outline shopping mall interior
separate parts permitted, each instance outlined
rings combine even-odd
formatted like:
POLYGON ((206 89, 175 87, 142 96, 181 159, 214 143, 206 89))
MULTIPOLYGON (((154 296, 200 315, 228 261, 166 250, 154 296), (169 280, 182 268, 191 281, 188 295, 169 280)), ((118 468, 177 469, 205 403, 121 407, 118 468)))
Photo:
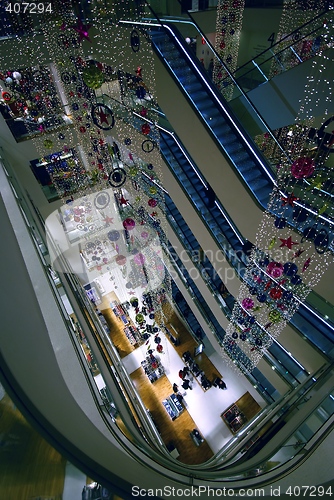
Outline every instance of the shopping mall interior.
POLYGON ((129 499, 138 496, 157 498, 193 496, 331 496, 334 398, 333 238, 333 199, 334 106, 332 100, 333 50, 333 5, 332 1, 264 0, 136 0, 48 0, 39 3, 1 2, 0 39, 0 209, 4 235, 0 263, 4 285, 1 304, 0 398, 0 498, 19 500, 129 499))

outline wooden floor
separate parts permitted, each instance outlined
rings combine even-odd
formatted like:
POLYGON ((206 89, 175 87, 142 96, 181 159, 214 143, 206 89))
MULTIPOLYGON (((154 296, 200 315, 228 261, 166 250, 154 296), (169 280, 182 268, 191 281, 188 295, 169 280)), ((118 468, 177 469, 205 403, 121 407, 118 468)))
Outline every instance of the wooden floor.
MULTIPOLYGON (((173 444, 178 450, 179 454, 178 461, 191 465, 203 463, 214 455, 206 441, 199 447, 195 445, 189 434, 197 426, 186 409, 176 420, 172 421, 162 404, 163 400, 172 394, 172 386, 167 377, 163 376, 153 384, 149 380, 141 367, 131 374, 131 378, 139 394, 145 405, 149 410, 166 446, 173 444)), ((118 297, 113 291, 103 297, 102 301, 98 306, 106 320, 110 329, 110 338, 117 349, 121 358, 123 358, 135 350, 138 346, 131 345, 124 332, 123 322, 117 318, 110 307, 110 302, 114 300, 118 301, 118 297)), ((165 324, 173 334, 177 335, 179 345, 171 344, 180 357, 180 369, 185 365, 181 358, 183 353, 188 350, 194 358, 194 350, 198 343, 192 336, 174 311, 168 308, 168 320, 165 324)), ((204 352, 195 357, 197 364, 211 382, 217 377, 223 377, 204 352)), ((160 323, 160 318, 156 317, 157 322, 160 323)))
POLYGON ((53 448, 32 428, 13 404, 6 394, 0 402, 0 466, 1 470, 0 479, 0 498, 6 500, 34 500, 38 498, 54 500, 61 500, 64 486, 66 460, 53 448))
MULTIPOLYGON (((152 384, 147 377, 142 367, 140 367, 130 375, 139 395, 152 416, 154 422, 166 446, 173 444, 177 449, 179 453, 178 461, 190 465, 203 463, 214 455, 207 442, 202 443, 199 447, 195 445, 189 433, 197 426, 186 409, 179 416, 176 420, 172 421, 161 402, 173 393, 172 385, 165 375, 152 384)), ((110 307, 110 302, 114 300, 118 301, 118 297, 113 291, 104 296, 98 307, 103 314, 110 328, 110 338, 117 349, 122 359, 136 349, 138 345, 132 346, 124 332, 124 323, 117 318, 110 307)), ((165 325, 178 339, 179 345, 171 344, 180 357, 180 370, 184 365, 181 358, 183 353, 188 350, 194 358, 194 350, 199 344, 192 336, 174 311, 169 308, 165 325)), ((196 356, 196 362, 211 382, 217 377, 224 378, 204 352, 196 356)), ((239 402, 245 409, 244 414, 249 418, 259 412, 259 406, 253 409, 254 400, 250 401, 246 397, 239 402)), ((158 324, 163 320, 156 315, 156 320, 158 324)), ((176 372, 174 380, 178 380, 176 372)))
POLYGON ((196 427, 195 423, 186 409, 179 415, 176 420, 172 421, 161 402, 173 393, 172 386, 167 377, 163 376, 152 384, 149 380, 141 367, 130 375, 136 388, 147 409, 149 410, 164 442, 167 446, 171 443, 176 447, 180 455, 177 460, 190 465, 199 464, 204 462, 214 455, 208 444, 204 442, 198 448, 194 443, 189 434, 196 427))
MULTIPOLYGON (((122 320, 117 318, 110 307, 110 300, 118 300, 117 296, 113 291, 104 296, 99 308, 106 320, 110 329, 110 338, 117 349, 121 358, 123 358, 135 350, 138 346, 131 345, 123 330, 124 326, 122 320)), ((173 346, 181 358, 181 355, 186 351, 190 351, 193 356, 194 349, 198 344, 185 327, 174 311, 170 312, 169 309, 168 322, 164 324, 174 333, 175 329, 178 333, 178 339, 180 343, 178 346, 173 346)), ((207 377, 211 381, 218 377, 222 376, 212 363, 204 352, 196 357, 196 361, 202 371, 203 370, 207 377)))
POLYGON ((139 345, 133 346, 127 338, 124 332, 124 325, 121 319, 117 318, 110 307, 110 303, 113 299, 119 302, 117 295, 113 292, 110 292, 104 296, 102 301, 98 307, 102 313, 106 320, 110 329, 110 337, 119 354, 121 358, 123 358, 135 350, 139 345))

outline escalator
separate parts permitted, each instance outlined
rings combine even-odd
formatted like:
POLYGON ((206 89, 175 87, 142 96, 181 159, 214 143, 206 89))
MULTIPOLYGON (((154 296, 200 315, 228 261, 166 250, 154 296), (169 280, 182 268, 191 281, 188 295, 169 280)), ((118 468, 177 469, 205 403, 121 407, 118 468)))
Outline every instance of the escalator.
MULTIPOLYGON (((161 187, 158 196, 161 200, 164 193, 167 220, 182 240, 184 246, 189 256, 197 256, 197 269, 209 288, 217 298, 221 297, 223 282, 210 261, 206 256, 200 257, 200 247, 198 242, 191 230, 170 197, 161 187)), ((193 278, 169 241, 168 250, 169 256, 179 271, 185 284, 205 320, 214 331, 215 335, 218 339, 223 340, 226 332, 219 322, 219 318, 215 317, 193 278)), ((269 364, 276 367, 277 371, 285 381, 292 386, 301 383, 307 375, 305 368, 280 344, 275 340, 264 357, 269 364)), ((185 300, 176 297, 176 283, 172 282, 174 301, 192 331, 197 335, 199 325, 197 320, 185 300)), ((224 298, 222 310, 229 319, 235 298, 229 294, 224 298)), ((272 385, 266 380, 267 390, 263 394, 278 397, 279 393, 276 389, 272 391, 267 388, 272 385)), ((143 174, 143 180, 147 186, 147 194, 153 185, 153 181, 143 174)), ((251 374, 261 389, 259 376, 257 372, 252 371, 251 374)), ((192 261, 196 266, 196 261, 192 261)))
POLYGON ((231 226, 227 221, 227 214, 223 212, 222 207, 218 208, 218 203, 213 203, 208 208, 207 191, 207 184, 200 173, 194 169, 187 157, 181 150, 179 145, 172 135, 160 129, 160 135, 161 139, 160 144, 161 151, 165 159, 169 165, 173 164, 175 158, 178 164, 178 176, 188 195, 196 206, 197 210, 201 213, 208 210, 209 214, 206 218, 206 222, 213 233, 223 233, 229 245, 233 247, 235 251, 242 250, 244 241, 242 237, 238 237, 236 231, 232 230, 231 226))
MULTIPOLYGON (((172 226, 177 232, 182 234, 182 238, 186 248, 194 258, 196 256, 198 260, 198 265, 202 266, 201 275, 210 278, 210 287, 216 294, 220 294, 223 286, 224 286, 223 282, 214 268, 210 260, 205 255, 201 256, 201 247, 186 223, 169 195, 166 195, 165 198, 167 219, 172 226)), ((227 314, 228 310, 232 310, 233 305, 232 296, 230 296, 230 300, 226 299, 225 302, 231 306, 223 308, 227 314)))
MULTIPOLYGON (((264 354, 266 359, 277 367, 278 371, 282 368, 282 376, 292 385, 300 383, 306 378, 307 374, 304 368, 293 358, 286 351, 276 340, 268 349, 268 353, 264 354)), ((186 279, 187 284, 196 298, 200 301, 201 307, 204 309, 206 318, 209 319, 215 329, 217 335, 223 340, 225 333, 216 318, 211 313, 210 309, 200 293, 195 283, 191 278, 181 261, 170 246, 170 252, 173 256, 186 279)), ((198 243, 182 217, 168 195, 166 195, 166 203, 167 217, 169 221, 171 216, 176 220, 180 229, 185 236, 187 243, 192 242, 194 248, 198 247, 198 243)), ((208 259, 205 260, 205 271, 211 280, 211 285, 219 291, 222 282, 208 259)), ((186 302, 180 302, 176 297, 173 284, 173 296, 175 301, 192 330, 196 333, 196 328, 187 319, 193 315, 186 302)), ((225 299, 226 303, 230 303, 230 310, 232 309, 234 298, 231 296, 225 299)), ((260 383, 259 374, 253 370, 252 374, 257 382, 260 383)), ((268 390, 264 393, 274 394, 275 390, 268 390)), ((225 315, 229 318, 230 312, 225 310, 225 315)), ((266 378, 266 387, 268 387, 269 382, 266 378)))
POLYGON ((229 111, 198 61, 192 56, 186 43, 173 27, 164 24, 164 28, 156 26, 151 28, 152 43, 155 51, 161 60, 168 68, 172 76, 178 83, 182 91, 195 108, 200 119, 205 125, 228 159, 253 194, 258 203, 263 207, 267 206, 274 183, 274 177, 262 155, 252 143, 251 139, 238 121, 229 111))
MULTIPOLYGON (((196 58, 192 54, 183 38, 174 26, 165 23, 161 26, 155 23, 150 29, 153 48, 162 63, 174 80, 204 127, 205 131, 209 133, 215 144, 223 154, 228 163, 247 187, 249 193, 262 209, 266 209, 270 195, 275 184, 275 177, 267 161, 257 148, 249 134, 245 130, 210 80, 206 72, 196 58)), ((327 213, 322 213, 317 216, 330 235, 328 246, 329 250, 334 251, 332 229, 333 223, 327 213)), ((291 214, 287 214, 287 221, 290 226, 295 227, 301 234, 307 228, 307 219, 302 221, 291 214)), ((313 205, 297 201, 297 205, 305 209, 307 214, 313 215, 313 205)), ((292 162, 278 141, 277 145, 285 156, 288 163, 292 162)), ((273 215, 279 216, 279 208, 272 208, 273 215)), ((281 194, 285 197, 285 193, 281 190, 281 194)))
MULTIPOLYGON (((245 256, 242 251, 243 247, 242 241, 233 225, 218 207, 217 203, 211 208, 207 208, 205 201, 205 192, 193 167, 186 155, 182 151, 181 146, 173 135, 169 134, 165 131, 161 131, 161 139, 160 143, 161 151, 170 168, 180 180, 189 197, 192 197, 195 190, 195 186, 199 186, 195 198, 191 198, 196 207, 202 214, 204 220, 205 216, 201 207, 205 207, 205 210, 209 212, 209 219, 208 223, 209 229, 214 236, 223 233, 228 241, 222 247, 228 255, 232 255, 231 248, 234 252, 234 257, 239 259, 239 263, 238 269, 243 270, 243 266, 240 267, 240 264, 245 264, 245 256), (176 168, 176 163, 175 158, 180 168, 176 168), (172 159, 171 152, 175 153, 172 159)), ((323 352, 329 355, 333 355, 334 345, 334 330, 332 326, 306 304, 301 304, 299 310, 292 318, 291 324, 323 352)), ((175 206, 173 216, 175 218, 175 206)), ((167 207, 168 209, 168 201, 166 200, 167 207)), ((206 183, 203 178, 202 182, 206 183)))
MULTIPOLYGON (((165 32, 157 28, 152 29, 152 37, 153 45, 158 53, 170 70, 173 76, 179 83, 182 89, 199 112, 202 120, 220 143, 227 154, 230 160, 240 173, 259 202, 265 207, 273 185, 273 177, 266 165, 264 159, 255 154, 249 155, 245 150, 251 146, 243 130, 240 136, 235 133, 236 128, 240 133, 241 127, 234 128, 237 122, 229 120, 229 115, 222 120, 224 106, 220 101, 217 107, 219 99, 215 100, 208 92, 209 83, 204 72, 196 60, 192 61, 192 57, 181 37, 177 37, 174 32, 167 27, 165 32)), ((293 317, 292 324, 300 330, 308 323, 307 333, 315 344, 325 353, 333 352, 333 329, 320 315, 316 316, 309 307, 302 305, 299 313, 293 317), (318 335, 320 330, 323 335, 318 335)), ((164 144, 175 149, 175 145, 162 134, 161 149, 165 152, 164 144)), ((187 163, 182 157, 182 165, 186 175, 189 171, 187 163)), ((196 185, 200 186, 200 181, 196 179, 196 185)), ((216 225, 220 227, 221 221, 216 225)), ((182 181, 186 180, 184 175, 182 181)))
MULTIPOLYGON (((160 149, 163 156, 170 169, 183 187, 186 194, 201 215, 203 221, 220 246, 227 256, 232 266, 239 271, 242 278, 244 268, 247 261, 243 249, 244 240, 237 230, 226 212, 217 200, 211 207, 207 207, 206 194, 206 182, 204 177, 197 169, 177 136, 166 129, 159 127, 160 135, 160 149)), ((304 337, 308 339, 324 353, 331 356, 334 349, 334 332, 332 327, 306 305, 302 304, 298 311, 293 317, 291 323, 304 337)), ((165 193, 160 194, 165 197, 167 216, 172 226, 177 225, 177 232, 181 233, 187 249, 191 252, 199 252, 200 246, 169 195, 165 193)), ((205 262, 205 270, 211 280, 210 284, 214 291, 219 290, 222 283, 208 258, 205 262)), ((139 131, 144 121, 136 116, 132 123, 139 131)), ((184 269, 188 282, 193 290, 199 293, 195 284, 188 274, 186 269, 184 269)), ((223 339, 225 333, 218 324, 214 326, 219 337, 223 339)), ((115 108, 116 100, 111 103, 107 102, 109 96, 104 96, 104 102, 115 108)), ((233 306, 234 300, 232 296, 228 306, 230 310, 233 306)), ((204 302, 203 297, 199 294, 200 303, 204 302)), ((299 367, 292 372, 296 375, 299 371, 299 367)), ((210 317, 209 309, 205 316, 210 317)), ((230 311, 224 311, 227 316, 230 311)), ((180 261, 178 265, 184 267, 180 261)))

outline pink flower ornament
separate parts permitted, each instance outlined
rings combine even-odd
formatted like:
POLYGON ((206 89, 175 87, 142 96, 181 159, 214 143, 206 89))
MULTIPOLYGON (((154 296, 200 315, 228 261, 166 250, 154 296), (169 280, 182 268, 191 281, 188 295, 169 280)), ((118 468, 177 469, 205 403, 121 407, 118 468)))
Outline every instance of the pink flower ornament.
POLYGON ((245 298, 242 300, 242 304, 243 308, 248 310, 253 308, 254 306, 254 301, 250 298, 245 298))

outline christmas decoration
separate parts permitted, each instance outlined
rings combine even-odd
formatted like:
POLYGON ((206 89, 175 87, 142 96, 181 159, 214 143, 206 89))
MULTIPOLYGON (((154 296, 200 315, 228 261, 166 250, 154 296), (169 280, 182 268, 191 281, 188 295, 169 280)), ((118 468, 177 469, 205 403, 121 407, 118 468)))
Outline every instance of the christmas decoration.
MULTIPOLYGON (((272 343, 280 334, 287 323, 333 261, 334 224, 331 189, 333 168, 328 160, 330 148, 321 146, 313 125, 317 105, 321 103, 323 95, 320 76, 328 56, 320 51, 310 67, 304 94, 295 124, 276 132, 285 151, 278 151, 273 140, 267 136, 259 137, 259 144, 277 165, 277 178, 266 209, 254 240, 254 245, 244 277, 224 340, 222 353, 244 372, 251 372, 272 343), (305 105, 311 101, 315 102, 315 108, 305 105)), ((298 2, 284 2, 290 6, 298 2)), ((327 42, 332 43, 332 38, 328 35, 327 42)), ((324 130, 321 125, 321 136, 324 137, 324 130)), ((324 82, 327 97, 327 82, 324 82)), ((325 144, 330 144, 330 138, 325 144)))

